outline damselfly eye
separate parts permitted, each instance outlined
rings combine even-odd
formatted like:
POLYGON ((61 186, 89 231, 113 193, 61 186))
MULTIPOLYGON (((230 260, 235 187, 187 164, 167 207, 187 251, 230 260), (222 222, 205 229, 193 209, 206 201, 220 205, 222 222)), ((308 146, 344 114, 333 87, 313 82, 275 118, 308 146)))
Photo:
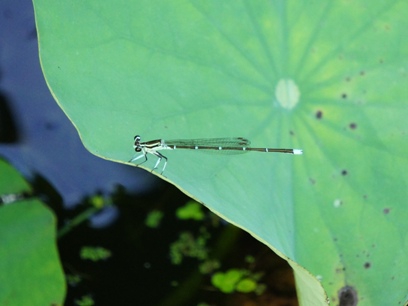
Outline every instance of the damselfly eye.
POLYGON ((137 134, 134 138, 135 141, 140 141, 141 137, 138 135, 137 134))
POLYGON ((143 150, 139 147, 135 147, 135 151, 137 152, 141 152, 143 150))

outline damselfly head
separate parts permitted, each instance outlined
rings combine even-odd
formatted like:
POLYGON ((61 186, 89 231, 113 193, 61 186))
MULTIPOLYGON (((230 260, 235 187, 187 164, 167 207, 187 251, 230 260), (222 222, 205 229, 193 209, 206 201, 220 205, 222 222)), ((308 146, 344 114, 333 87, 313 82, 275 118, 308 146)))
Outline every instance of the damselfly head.
POLYGON ((134 138, 134 148, 136 152, 141 152, 142 150, 140 144, 141 137, 138 135, 137 134, 134 138))

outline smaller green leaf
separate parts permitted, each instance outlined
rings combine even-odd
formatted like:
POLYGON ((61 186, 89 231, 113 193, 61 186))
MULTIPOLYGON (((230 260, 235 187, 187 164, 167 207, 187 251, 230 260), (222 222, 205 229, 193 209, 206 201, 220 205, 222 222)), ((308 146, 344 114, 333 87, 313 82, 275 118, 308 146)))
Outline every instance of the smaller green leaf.
MULTIPOLYGON (((0 305, 62 305, 66 290, 62 268, 59 261, 56 244, 55 217, 45 205, 35 198, 26 199, 24 197, 0 207, 0 262, 0 305)), ((0 196, 7 194, 23 194, 30 190, 30 186, 17 171, 0 158, 0 196)))
POLYGON ((158 210, 152 210, 147 216, 145 221, 145 225, 150 228, 156 228, 159 226, 162 219, 164 215, 162 211, 158 210))
POLYGON ((82 296, 80 300, 75 300, 75 304, 79 306, 90 306, 95 305, 94 301, 92 297, 88 295, 82 296))
POLYGON ((200 235, 196 240, 191 232, 184 232, 180 234, 179 239, 171 244, 170 249, 170 256, 173 264, 180 264, 184 256, 195 258, 200 259, 198 260, 203 260, 207 259, 208 255, 208 251, 206 247, 206 238, 200 235))
POLYGON ((176 216, 180 219, 186 220, 188 219, 192 219, 198 221, 203 219, 204 218, 204 214, 202 210, 202 205, 194 201, 189 201, 184 207, 180 207, 176 212, 176 216))
POLYGON ((266 284, 261 284, 259 282, 255 290, 255 294, 257 295, 261 295, 265 292, 267 288, 266 284))
POLYGON ((219 261, 217 260, 205 260, 199 267, 200 273, 204 274, 208 274, 213 272, 214 270, 218 269, 221 265, 219 261))
POLYGON ((86 246, 81 248, 80 257, 83 259, 87 259, 96 262, 96 261, 105 260, 110 257, 111 257, 111 253, 109 250, 102 247, 94 247, 86 246))
POLYGON ((254 292, 255 291, 257 287, 257 283, 252 279, 248 278, 246 278, 239 281, 236 286, 236 291, 244 293, 254 292))
POLYGON ((241 270, 235 269, 231 269, 225 273, 221 272, 218 272, 213 275, 211 281, 213 285, 221 291, 225 293, 232 293, 236 288, 236 286, 239 281, 245 274, 245 272, 241 270))
POLYGON ((31 190, 30 186, 25 180, 12 166, 2 159, 0 159, 0 195, 9 194, 16 194, 26 192, 30 192, 31 190))
POLYGON ((251 264, 255 262, 255 257, 251 255, 247 255, 245 258, 245 262, 248 262, 246 263, 251 264))
POLYGON ((81 276, 77 274, 67 274, 66 277, 67 283, 71 286, 73 287, 78 285, 82 280, 81 276))
POLYGON ((106 205, 104 197, 101 195, 95 195, 91 197, 90 200, 91 205, 95 207, 96 208, 101 209, 106 205))

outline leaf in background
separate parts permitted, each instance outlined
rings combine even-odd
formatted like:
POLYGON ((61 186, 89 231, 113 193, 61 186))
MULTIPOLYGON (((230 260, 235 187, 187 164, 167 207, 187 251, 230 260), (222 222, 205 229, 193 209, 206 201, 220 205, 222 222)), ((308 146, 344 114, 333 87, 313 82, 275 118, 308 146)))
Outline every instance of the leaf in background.
MULTIPOLYGON (((408 2, 400 1, 235 1, 76 1, 63 2, 44 0, 34 0, 42 66, 46 79, 55 98, 77 128, 86 147, 93 153, 107 159, 124 162, 132 158, 132 137, 139 133, 143 140, 242 136, 249 138, 256 147, 288 147, 304 149, 304 156, 255 153, 225 156, 185 151, 164 152, 169 159, 164 178, 224 218, 249 232, 290 262, 295 271, 300 300, 303 305, 325 305, 326 297, 319 284, 319 280, 331 301, 336 304, 345 288, 353 288, 360 305, 400 304, 407 300, 406 284, 408 280, 407 209, 407 122, 407 65, 408 45, 406 37, 408 2)), ((150 157, 144 168, 151 169, 156 159, 150 157)))
MULTIPOLYGON (((64 275, 60 264, 56 246, 55 217, 43 203, 36 199, 21 199, 16 202, 0 207, 0 284, 0 305, 62 305, 65 295, 65 284, 64 275)), ((0 196, 8 194, 20 194, 30 190, 29 186, 17 171, 0 158, 0 196)))

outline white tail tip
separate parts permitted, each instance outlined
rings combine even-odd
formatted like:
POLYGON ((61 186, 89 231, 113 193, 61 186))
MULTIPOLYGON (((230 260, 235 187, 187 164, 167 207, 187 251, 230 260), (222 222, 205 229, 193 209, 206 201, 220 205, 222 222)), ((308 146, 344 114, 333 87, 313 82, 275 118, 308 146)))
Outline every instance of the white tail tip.
POLYGON ((293 149, 293 154, 298 155, 302 155, 303 154, 303 150, 299 149, 293 149))

